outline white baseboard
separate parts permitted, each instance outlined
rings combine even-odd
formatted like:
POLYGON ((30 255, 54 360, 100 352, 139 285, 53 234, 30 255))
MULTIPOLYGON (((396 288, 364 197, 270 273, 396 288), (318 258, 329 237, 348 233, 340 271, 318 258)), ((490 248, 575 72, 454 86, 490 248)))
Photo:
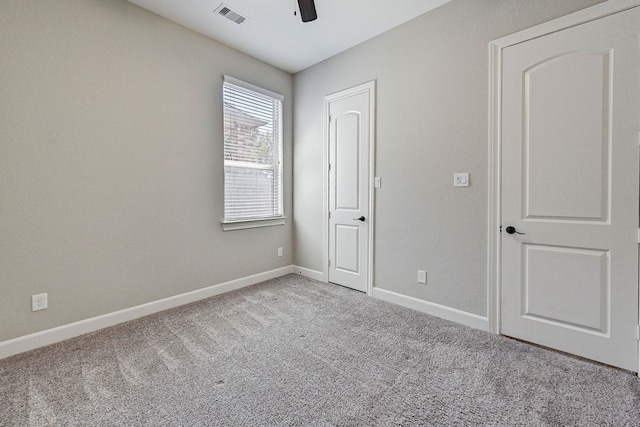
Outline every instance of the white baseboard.
POLYGON ((170 297, 76 322, 6 341, 0 343, 0 359, 42 347, 98 330, 142 317, 162 311, 256 284, 263 281, 298 272, 293 265, 222 283, 205 288, 170 297))
POLYGON ((327 280, 324 276, 323 272, 318 271, 309 269, 307 268, 297 266, 293 266, 294 269, 294 273, 299 275, 323 282, 327 282, 327 280))
POLYGON ((431 315, 485 331, 489 331, 489 323, 487 318, 477 315, 452 308, 429 302, 390 291, 374 287, 372 296, 379 299, 419 311, 431 315))

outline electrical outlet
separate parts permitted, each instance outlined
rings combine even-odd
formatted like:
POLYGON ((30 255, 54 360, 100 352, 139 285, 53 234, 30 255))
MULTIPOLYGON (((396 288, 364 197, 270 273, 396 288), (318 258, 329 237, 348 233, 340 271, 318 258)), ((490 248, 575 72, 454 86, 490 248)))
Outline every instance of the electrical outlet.
POLYGON ((426 271, 422 270, 418 270, 418 283, 422 284, 426 284, 427 279, 426 275, 426 271))
POLYGON ((279 247, 277 251, 278 257, 282 257, 283 255, 283 248, 281 247, 279 247))
POLYGON ((48 297, 47 293, 42 293, 44 294, 32 295, 32 311, 36 311, 43 310, 48 308, 48 297))

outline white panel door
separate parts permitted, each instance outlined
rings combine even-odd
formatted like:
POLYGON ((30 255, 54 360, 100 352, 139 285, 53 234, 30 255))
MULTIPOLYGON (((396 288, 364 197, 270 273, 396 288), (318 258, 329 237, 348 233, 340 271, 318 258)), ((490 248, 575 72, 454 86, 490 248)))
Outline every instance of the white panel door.
POLYGON ((367 291, 369 222, 369 158, 370 132, 370 91, 365 91, 334 100, 329 103, 329 160, 330 164, 329 175, 329 281, 341 285, 365 292, 367 291))
POLYGON ((638 243, 637 239, 639 195, 638 149, 640 125, 640 7, 508 47, 503 50, 502 167, 502 273, 501 330, 504 334, 630 370, 637 370, 638 360, 636 334, 638 319, 638 243))

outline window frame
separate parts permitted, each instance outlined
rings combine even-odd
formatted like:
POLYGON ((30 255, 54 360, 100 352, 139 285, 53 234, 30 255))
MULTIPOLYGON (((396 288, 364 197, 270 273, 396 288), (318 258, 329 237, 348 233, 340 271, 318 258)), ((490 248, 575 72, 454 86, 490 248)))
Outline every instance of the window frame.
MULTIPOLYGON (((223 135, 226 130, 226 125, 224 117, 226 109, 225 104, 225 95, 224 88, 228 85, 234 86, 243 90, 254 93, 258 96, 262 96, 281 102, 281 111, 280 120, 274 121, 273 125, 278 126, 277 139, 274 143, 275 152, 274 155, 274 162, 272 168, 263 164, 238 161, 228 161, 223 154, 223 169, 224 173, 223 190, 223 212, 222 227, 224 231, 281 225, 285 225, 287 217, 284 214, 284 183, 283 176, 284 134, 283 136, 284 120, 284 96, 263 88, 227 75, 224 75, 222 90, 223 122, 223 135), (227 213, 226 198, 227 192, 226 188, 227 174, 226 170, 227 166, 232 166, 249 169, 264 170, 274 170, 274 179, 278 184, 278 203, 281 214, 268 217, 251 217, 235 219, 227 219, 227 213)), ((223 152, 225 148, 225 144, 223 140, 223 152)))

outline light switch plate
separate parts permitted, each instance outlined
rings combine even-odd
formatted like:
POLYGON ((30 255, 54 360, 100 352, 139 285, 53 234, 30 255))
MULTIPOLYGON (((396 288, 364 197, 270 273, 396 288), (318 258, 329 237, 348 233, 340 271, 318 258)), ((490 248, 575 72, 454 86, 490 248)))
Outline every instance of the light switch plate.
POLYGON ((468 187, 469 185, 469 173, 454 173, 454 187, 468 187))

